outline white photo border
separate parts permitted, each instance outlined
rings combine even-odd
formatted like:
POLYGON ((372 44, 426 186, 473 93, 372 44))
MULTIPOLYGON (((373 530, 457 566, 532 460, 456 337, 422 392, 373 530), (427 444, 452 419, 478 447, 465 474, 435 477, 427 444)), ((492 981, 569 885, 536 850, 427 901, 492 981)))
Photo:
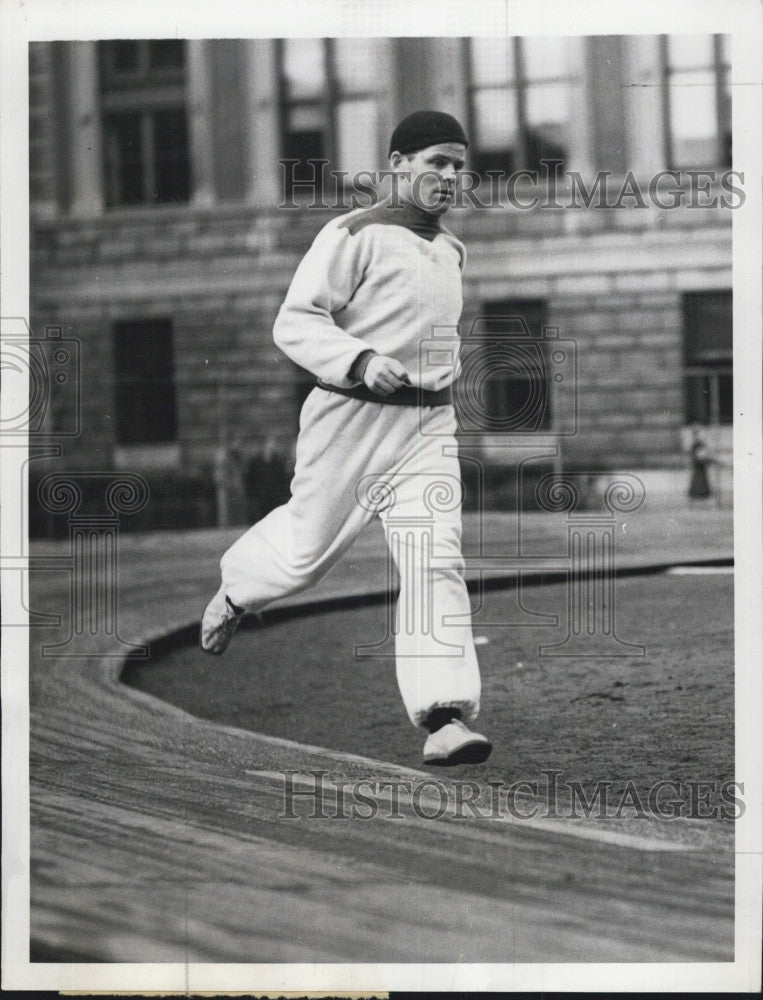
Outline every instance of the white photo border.
MULTIPOLYGON (((723 6, 712 0, 642 0, 636 5, 604 4, 597 0, 474 0, 466 5, 460 0, 375 0, 266 0, 256 3, 123 0, 27 0, 19 4, 5 0, 0 7, 0 80, 3 119, 0 125, 2 316, 29 316, 28 106, 27 49, 29 41, 153 37, 205 38, 436 35, 456 36, 507 32, 516 35, 614 35, 680 33, 728 33, 732 35, 734 170, 743 170, 746 202, 733 216, 734 346, 736 780, 744 782, 746 811, 736 825, 736 955, 734 963, 630 964, 351 965, 61 964, 29 963, 29 744, 28 645, 24 629, 4 630, 2 653, 3 760, 3 987, 30 990, 286 991, 427 990, 567 990, 754 991, 760 984, 762 854, 761 849, 761 722, 763 715, 761 616, 761 323, 760 278, 763 271, 761 209, 761 6, 754 0, 733 0, 723 6)), ((26 523, 17 486, 27 454, 25 448, 2 448, 2 540, 15 548, 26 523)), ((19 600, 3 579, 3 609, 19 600)), ((14 400, 6 395, 2 405, 14 413, 14 400)))

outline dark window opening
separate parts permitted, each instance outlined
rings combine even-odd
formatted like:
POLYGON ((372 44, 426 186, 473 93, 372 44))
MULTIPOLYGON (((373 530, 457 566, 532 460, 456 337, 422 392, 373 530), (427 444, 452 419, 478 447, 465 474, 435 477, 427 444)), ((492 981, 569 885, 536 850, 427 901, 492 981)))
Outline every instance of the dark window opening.
POLYGON ((560 171, 564 169, 566 161, 566 148, 553 138, 545 137, 541 134, 528 130, 525 134, 526 157, 530 169, 540 172, 544 170, 544 161, 549 161, 545 168, 551 178, 554 174, 552 164, 556 163, 560 171))
POLYGON ((481 175, 486 176, 490 170, 507 175, 513 173, 517 168, 515 156, 512 150, 507 149, 496 151, 476 151, 472 156, 472 169, 481 175))
POLYGON ((116 440, 119 445, 167 443, 177 440, 177 424, 172 323, 168 319, 124 321, 115 323, 113 332, 116 417, 116 440))
POLYGON ((141 41, 99 42, 101 82, 101 101, 103 112, 105 193, 107 207, 153 204, 186 203, 191 195, 189 141, 185 103, 185 44, 178 40, 141 41))
POLYGON ((177 110, 151 112, 127 111, 107 114, 104 119, 104 148, 106 179, 106 198, 108 207, 156 203, 187 202, 190 195, 190 171, 185 113, 177 110))
POLYGON ((685 375, 686 423, 715 424, 731 425, 733 421, 733 382, 731 374, 718 372, 703 375, 689 374, 685 375))
POLYGON ((123 41, 108 42, 108 49, 101 49, 109 53, 110 59, 106 59, 102 64, 104 76, 108 77, 109 71, 121 74, 138 72, 139 53, 137 41, 123 41))
POLYGON ((185 70, 185 43, 181 40, 124 40, 98 42, 101 89, 105 92, 129 89, 137 85, 158 84, 174 81, 182 84, 185 70))
POLYGON ((733 423, 733 341, 732 292, 686 293, 683 298, 684 338, 684 377, 685 415, 687 423, 714 424, 729 425, 733 423))
POLYGON ((153 115, 153 146, 151 150, 155 171, 155 183, 154 190, 148 192, 148 199, 159 203, 180 202, 188 202, 190 195, 190 167, 188 155, 188 141, 186 117, 183 111, 172 110, 158 112, 153 115))
POLYGON ((140 113, 135 112, 124 112, 119 114, 107 115, 104 120, 104 144, 105 166, 107 184, 106 197, 108 206, 141 204, 144 199, 144 163, 143 142, 140 113))
POLYGON ((184 43, 180 40, 161 40, 149 42, 149 66, 150 70, 182 69, 184 65, 184 43))
POLYGON ((463 370, 462 381, 457 394, 457 402, 463 426, 473 430, 498 431, 522 433, 544 431, 551 429, 552 411, 547 349, 543 334, 546 310, 544 300, 524 299, 520 300, 496 300, 484 303, 482 323, 464 343, 461 354, 463 370))
POLYGON ((323 132, 316 130, 310 131, 296 131, 286 132, 284 136, 284 155, 287 160, 298 161, 286 165, 286 194, 291 195, 295 185, 302 183, 315 184, 316 191, 321 191, 322 163, 326 158, 325 139, 323 132))
MULTIPOLYGON (((525 136, 524 153, 522 157, 523 169, 529 169, 548 179, 549 183, 554 183, 557 173, 563 171, 566 160, 566 149, 558 143, 527 132, 525 136)), ((476 151, 472 157, 473 170, 485 177, 489 171, 498 171, 505 175, 510 175, 519 169, 519 156, 515 150, 508 149, 493 151, 476 151)))

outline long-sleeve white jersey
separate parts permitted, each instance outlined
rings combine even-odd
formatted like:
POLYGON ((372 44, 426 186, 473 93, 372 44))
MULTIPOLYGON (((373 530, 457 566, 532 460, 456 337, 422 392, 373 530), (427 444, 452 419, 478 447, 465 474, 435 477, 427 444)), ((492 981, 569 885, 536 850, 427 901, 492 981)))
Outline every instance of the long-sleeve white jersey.
POLYGON ((458 323, 462 308, 462 274, 466 250, 455 236, 439 226, 439 220, 409 205, 395 208, 384 202, 369 209, 358 209, 328 223, 320 232, 297 269, 274 326, 274 341, 291 359, 326 382, 347 389, 360 383, 350 372, 356 357, 369 350, 397 359, 407 369, 413 385, 437 390, 451 383, 458 374, 458 323), (438 350, 427 350, 426 343, 436 336, 438 350), (450 340, 451 350, 443 349, 450 340))

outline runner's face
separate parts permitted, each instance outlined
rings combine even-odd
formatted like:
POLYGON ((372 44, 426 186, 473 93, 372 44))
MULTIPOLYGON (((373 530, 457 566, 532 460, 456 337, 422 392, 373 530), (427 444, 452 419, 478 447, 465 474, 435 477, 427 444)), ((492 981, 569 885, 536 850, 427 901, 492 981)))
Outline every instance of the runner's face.
POLYGON ((391 159, 392 169, 401 174, 399 182, 399 194, 402 201, 409 202, 431 213, 441 214, 447 211, 453 201, 457 176, 464 166, 465 144, 448 142, 430 146, 406 155, 393 152, 391 159))

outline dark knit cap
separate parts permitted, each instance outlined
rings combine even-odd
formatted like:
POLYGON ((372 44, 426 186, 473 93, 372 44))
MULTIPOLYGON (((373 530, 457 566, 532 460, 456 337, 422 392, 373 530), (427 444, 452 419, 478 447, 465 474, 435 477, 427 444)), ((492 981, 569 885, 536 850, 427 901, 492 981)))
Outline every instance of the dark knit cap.
POLYGON ((406 154, 440 143, 453 142, 468 144, 463 128, 455 118, 446 113, 429 110, 422 110, 410 114, 399 123, 393 133, 390 141, 389 154, 395 151, 406 154))

